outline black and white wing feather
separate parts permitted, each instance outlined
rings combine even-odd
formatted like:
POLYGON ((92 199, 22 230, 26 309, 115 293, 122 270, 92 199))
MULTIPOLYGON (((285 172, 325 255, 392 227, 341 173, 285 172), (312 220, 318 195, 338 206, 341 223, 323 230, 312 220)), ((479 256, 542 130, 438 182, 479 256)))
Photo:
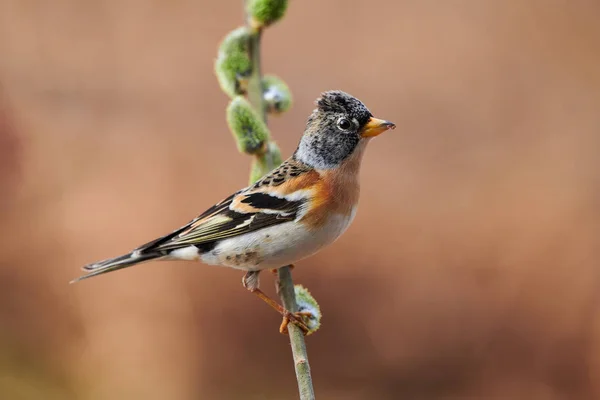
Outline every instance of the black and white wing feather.
POLYGON ((302 195, 286 193, 284 182, 288 180, 296 180, 311 171, 307 168, 302 168, 290 159, 255 184, 236 193, 216 204, 187 224, 164 236, 140 246, 128 254, 84 266, 83 269, 89 273, 75 280, 76 281, 120 269, 151 260, 168 259, 173 252, 194 246, 199 254, 212 250, 219 241, 259 230, 268 227, 295 220, 303 214, 310 199, 308 194, 302 195))

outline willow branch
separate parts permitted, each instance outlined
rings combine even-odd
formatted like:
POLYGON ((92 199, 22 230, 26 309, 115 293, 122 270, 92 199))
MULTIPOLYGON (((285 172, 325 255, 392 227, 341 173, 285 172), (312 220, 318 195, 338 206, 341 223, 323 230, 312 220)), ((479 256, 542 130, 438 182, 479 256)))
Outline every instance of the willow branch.
MULTIPOLYGON (((299 327, 291 323, 288 326, 288 330, 293 356, 300 397, 301 400, 314 400, 315 398, 309 362, 303 332, 299 327)), ((278 269, 278 278, 277 282, 278 288, 278 292, 282 301, 284 308, 291 312, 296 312, 298 308, 296 300, 294 286, 289 265, 278 269)))
MULTIPOLYGON (((291 322, 288 326, 288 330, 294 362, 300 397, 301 400, 314 400, 315 398, 307 352, 304 338, 304 334, 301 329, 291 322)), ((252 63, 252 73, 248 82, 247 92, 249 100, 266 124, 266 115, 263 97, 261 66, 260 45, 262 33, 262 28, 251 28, 252 32, 250 36, 249 50, 252 63)), ((279 295, 283 304, 284 308, 293 313, 298 310, 294 289, 294 285, 289 266, 283 266, 278 271, 277 287, 279 295)), ((277 166, 275 165, 268 165, 269 170, 277 166)), ((264 155, 257 155, 257 157, 264 157, 264 155)))

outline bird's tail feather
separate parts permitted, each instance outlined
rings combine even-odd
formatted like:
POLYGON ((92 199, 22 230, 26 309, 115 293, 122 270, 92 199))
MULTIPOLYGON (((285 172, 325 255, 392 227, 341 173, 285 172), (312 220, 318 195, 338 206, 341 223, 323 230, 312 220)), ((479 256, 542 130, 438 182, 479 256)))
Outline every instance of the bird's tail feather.
POLYGON ((86 265, 82 269, 89 272, 88 273, 71 281, 70 283, 74 283, 92 277, 128 267, 151 260, 159 259, 165 256, 165 254, 156 252, 144 254, 135 251, 118 257, 117 257, 86 265))

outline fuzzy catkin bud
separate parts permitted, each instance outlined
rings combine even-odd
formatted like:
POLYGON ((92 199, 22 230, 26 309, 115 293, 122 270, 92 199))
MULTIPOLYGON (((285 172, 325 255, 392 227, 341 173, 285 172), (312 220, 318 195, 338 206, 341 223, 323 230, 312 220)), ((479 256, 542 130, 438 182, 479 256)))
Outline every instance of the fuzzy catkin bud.
POLYGON ((249 102, 242 96, 236 96, 229 104, 226 111, 227 122, 231 131, 235 138, 237 146, 239 151, 249 154, 256 154, 262 152, 265 144, 269 139, 269 131, 265 124, 255 111, 249 102))
POLYGON ((294 286, 296 300, 298 307, 298 311, 307 313, 310 315, 302 316, 302 319, 309 329, 308 335, 309 335, 315 332, 320 328, 322 315, 319 305, 316 300, 304 286, 298 284, 294 286))
POLYGON ((269 172, 281 164, 282 160, 281 157, 281 153, 279 148, 275 142, 270 141, 264 154, 258 155, 253 160, 251 167, 250 180, 250 184, 251 184, 257 181, 269 172))
POLYGON ((292 95, 289 88, 282 79, 274 75, 265 75, 262 82, 263 88, 263 98, 267 112, 277 115, 289 110, 292 104, 292 95))
POLYGON ((288 0, 248 0, 246 3, 246 11, 250 18, 251 24, 255 27, 262 27, 270 25, 283 17, 288 5, 288 0))
POLYGON ((248 50, 250 33, 246 26, 242 26, 230 32, 223 40, 220 45, 217 58, 215 62, 215 71, 220 87, 226 94, 232 98, 239 94, 245 94, 246 90, 246 83, 252 71, 252 64, 248 50))

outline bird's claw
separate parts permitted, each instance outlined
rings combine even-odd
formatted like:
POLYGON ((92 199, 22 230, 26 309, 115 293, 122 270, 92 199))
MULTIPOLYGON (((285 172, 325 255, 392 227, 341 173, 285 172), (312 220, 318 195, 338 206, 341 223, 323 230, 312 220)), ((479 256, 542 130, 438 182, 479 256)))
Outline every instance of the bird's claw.
POLYGON ((292 323, 300 328, 305 336, 309 333, 310 330, 304 321, 304 318, 312 316, 311 312, 302 311, 293 313, 286 311, 283 317, 282 323, 281 323, 279 331, 283 334, 288 334, 288 327, 289 323, 292 323))

